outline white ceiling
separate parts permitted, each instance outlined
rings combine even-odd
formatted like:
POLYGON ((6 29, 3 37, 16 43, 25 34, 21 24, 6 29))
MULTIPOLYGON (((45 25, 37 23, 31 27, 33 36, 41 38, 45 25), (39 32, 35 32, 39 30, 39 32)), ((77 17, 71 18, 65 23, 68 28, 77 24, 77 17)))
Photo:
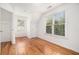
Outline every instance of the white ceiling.
POLYGON ((23 15, 27 16, 25 15, 27 15, 31 17, 32 17, 33 21, 38 21, 40 17, 42 14, 43 13, 50 10, 59 5, 61 4, 55 3, 10 3, 11 7, 12 6, 15 11, 15 12, 19 12, 20 13, 21 11, 21 16, 23 12, 23 15))
POLYGON ((29 12, 34 13, 32 12, 36 13, 34 12, 38 13, 37 12, 39 13, 44 12, 55 7, 56 6, 60 4, 52 3, 9 3, 13 6, 12 7, 16 8, 20 8, 21 9, 25 12, 29 12))
POLYGON ((28 17, 29 18, 36 22, 37 21, 39 20, 42 14, 48 11, 49 11, 55 7, 61 4, 59 3, 0 3, 0 6, 4 8, 5 9, 10 10, 8 11, 14 12, 15 15, 28 17))

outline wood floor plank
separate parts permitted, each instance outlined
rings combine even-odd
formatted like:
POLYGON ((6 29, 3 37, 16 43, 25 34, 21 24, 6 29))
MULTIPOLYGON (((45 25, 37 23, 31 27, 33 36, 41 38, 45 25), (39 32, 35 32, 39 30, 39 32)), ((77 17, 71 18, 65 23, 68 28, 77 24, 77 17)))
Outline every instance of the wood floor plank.
POLYGON ((10 43, 12 42, 9 42, 1 43, 1 54, 4 55, 79 55, 79 53, 75 52, 71 50, 60 46, 49 42, 43 39, 38 38, 34 38, 30 39, 26 37, 17 37, 16 40, 16 44, 14 45, 10 43))
POLYGON ((1 54, 1 42, 0 44, 0 56, 1 54))

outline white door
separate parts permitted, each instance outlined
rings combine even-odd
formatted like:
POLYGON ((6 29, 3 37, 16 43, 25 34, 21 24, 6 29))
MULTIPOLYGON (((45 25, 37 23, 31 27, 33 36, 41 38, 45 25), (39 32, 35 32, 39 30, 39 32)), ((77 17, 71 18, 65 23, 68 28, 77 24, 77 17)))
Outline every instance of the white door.
POLYGON ((0 20, 1 28, 1 33, 0 31, 1 35, 0 33, 1 37, 1 42, 4 42, 11 41, 11 29, 12 25, 11 27, 12 21, 12 13, 11 13, 6 10, 1 8, 1 22, 0 20))
MULTIPOLYGON (((1 38, 2 36, 1 37, 2 30, 1 25, 2 27, 1 22, 1 7, 0 10, 0 43, 1 43, 1 38)), ((0 44, 0 45, 1 45, 1 44, 0 44)))
POLYGON ((2 32, 1 23, 0 24, 0 42, 1 44, 2 34, 1 36, 2 32))

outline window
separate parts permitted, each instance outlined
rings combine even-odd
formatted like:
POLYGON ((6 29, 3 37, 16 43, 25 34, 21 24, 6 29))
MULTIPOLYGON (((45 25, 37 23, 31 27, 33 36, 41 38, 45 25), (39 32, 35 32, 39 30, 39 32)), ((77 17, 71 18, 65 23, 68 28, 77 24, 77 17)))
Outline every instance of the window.
POLYGON ((61 12, 54 15, 55 18, 54 19, 54 34, 57 35, 65 36, 65 13, 63 12, 61 12))
POLYGON ((50 17, 48 17, 46 25, 46 33, 51 34, 52 34, 52 18, 50 17))
POLYGON ((17 30, 24 30, 25 26, 25 20, 21 19, 18 19, 17 22, 17 30))
POLYGON ((55 35, 64 36, 65 36, 65 12, 58 12, 60 13, 55 13, 52 17, 48 17, 48 19, 46 25, 46 33, 50 34, 54 33, 55 35), (51 31, 54 30, 54 32, 51 31), (52 28, 53 26, 53 30, 52 28), (53 21, 53 22, 52 23, 52 21, 53 21))

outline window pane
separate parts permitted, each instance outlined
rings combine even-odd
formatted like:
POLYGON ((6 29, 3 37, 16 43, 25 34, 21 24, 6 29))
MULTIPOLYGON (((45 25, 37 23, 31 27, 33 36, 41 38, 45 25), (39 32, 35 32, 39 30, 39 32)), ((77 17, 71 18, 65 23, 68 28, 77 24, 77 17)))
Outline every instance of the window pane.
POLYGON ((55 18, 54 27, 54 34, 58 35, 65 36, 65 13, 64 12, 60 12, 60 13, 55 14, 55 18))
POLYGON ((63 24, 61 25, 54 25, 54 34, 58 35, 65 36, 65 27, 64 29, 65 25, 63 24))
POLYGON ((51 34, 52 34, 52 17, 50 15, 47 19, 46 24, 46 33, 51 34))
POLYGON ((51 34, 52 34, 52 26, 46 26, 46 33, 51 34))
POLYGON ((65 22, 65 13, 63 12, 59 12, 61 13, 56 13, 55 16, 55 24, 64 24, 65 22))
POLYGON ((52 26, 52 19, 50 18, 48 18, 46 25, 47 26, 52 26))

